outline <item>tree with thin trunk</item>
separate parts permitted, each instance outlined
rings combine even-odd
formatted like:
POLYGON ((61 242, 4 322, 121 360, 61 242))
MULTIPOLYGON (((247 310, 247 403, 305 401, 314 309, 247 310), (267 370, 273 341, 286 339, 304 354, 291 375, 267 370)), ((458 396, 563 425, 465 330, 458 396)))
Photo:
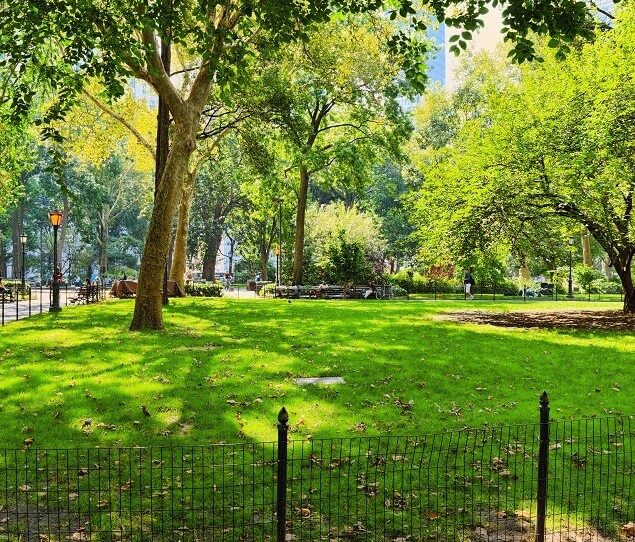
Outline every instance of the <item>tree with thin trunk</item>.
MULTIPOLYGON (((144 4, 125 0, 97 3, 81 0, 48 3, 44 11, 39 1, 10 2, 3 10, 0 19, 0 56, 3 60, 3 69, 17 74, 11 101, 14 111, 24 112, 32 101, 35 86, 51 83, 51 92, 56 98, 42 119, 46 134, 55 140, 60 138, 50 127, 50 121, 61 119, 89 76, 97 76, 106 84, 111 95, 122 94, 125 80, 133 76, 146 82, 155 90, 170 112, 173 122, 171 146, 159 181, 140 269, 138 291, 130 330, 163 329, 161 290, 170 243, 173 219, 186 177, 189 160, 196 147, 196 136, 207 99, 214 84, 223 88, 240 85, 243 65, 249 56, 275 50, 284 44, 306 36, 310 29, 327 21, 337 11, 360 12, 386 10, 380 1, 293 2, 274 0, 253 3, 240 0, 219 0, 208 2, 161 2, 144 4), (184 92, 175 85, 161 60, 160 39, 167 37, 167 28, 170 39, 183 45, 192 56, 201 59, 193 74, 191 85, 184 92), (34 72, 38 76, 27 79, 19 75, 34 72)), ((514 53, 518 59, 531 58, 534 52, 529 31, 549 32, 561 50, 576 34, 588 33, 585 4, 572 0, 562 0, 558 6, 537 4, 534 8, 523 8, 521 16, 512 8, 504 16, 508 36, 519 43, 514 53)), ((389 39, 391 47, 402 54, 405 75, 421 84, 424 77, 423 62, 427 45, 411 33, 424 32, 427 27, 410 0, 399 0, 388 7, 390 18, 404 17, 405 21, 389 39)), ((451 0, 430 5, 437 20, 467 29, 458 44, 464 47, 471 31, 477 30, 487 9, 483 0, 467 0, 462 11, 456 11, 451 0), (452 15, 446 18, 445 10, 452 8, 452 15)), ((519 0, 507 0, 515 8, 525 4, 519 0)))

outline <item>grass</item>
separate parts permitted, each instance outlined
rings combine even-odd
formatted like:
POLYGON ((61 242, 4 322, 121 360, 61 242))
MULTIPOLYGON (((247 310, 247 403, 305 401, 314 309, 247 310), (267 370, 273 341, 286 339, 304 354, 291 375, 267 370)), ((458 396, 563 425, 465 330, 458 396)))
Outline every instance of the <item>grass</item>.
MULTIPOLYGON (((391 540, 450 532, 453 524, 486 525, 488 520, 462 517, 466 510, 491 512, 533 507, 535 434, 519 428, 488 430, 503 425, 537 423, 538 396, 544 388, 551 394, 553 420, 569 420, 632 411, 629 395, 635 376, 628 366, 635 349, 635 338, 630 333, 499 328, 439 320, 444 312, 471 309, 507 311, 527 308, 521 303, 280 301, 193 298, 174 300, 165 311, 166 332, 129 333, 132 300, 78 307, 13 323, 0 330, 0 437, 5 448, 17 448, 16 453, 0 453, 0 466, 9 487, 0 502, 9 511, 28 502, 36 509, 80 510, 110 534, 144 532, 144 520, 164 536, 188 526, 192 541, 206 528, 229 529, 269 529, 273 503, 271 448, 248 443, 276 440, 276 417, 283 404, 289 412, 294 450, 290 494, 299 510, 309 510, 307 520, 294 519, 293 531, 327 529, 354 529, 360 523, 391 540), (336 386, 296 386, 295 377, 342 376, 347 383, 336 386), (244 447, 177 447, 221 442, 246 443, 244 447), (486 430, 425 437, 470 426, 486 430), (330 507, 345 496, 352 507, 330 507), (197 516, 211 502, 213 515, 197 516), (319 440, 332 437, 357 437, 349 441, 319 440), (222 482, 205 483, 206 472, 222 482), (161 444, 172 448, 136 448, 161 444), (257 514, 265 523, 257 525, 252 521, 257 514), (392 438, 365 439, 373 434, 392 438), (63 449, 44 453, 41 448, 63 449)), ((612 442, 597 445, 568 434, 555 435, 554 465, 571 466, 573 456, 588 454, 589 469, 573 468, 571 478, 562 478, 573 496, 562 505, 559 482, 553 488, 553 521, 588 521, 585 502, 579 504, 600 480, 607 488, 592 509, 591 521, 615 532, 622 518, 616 508, 624 479, 614 475, 609 484, 591 468, 596 451, 610 469, 629 472, 627 445, 617 441, 631 432, 622 426, 610 430, 612 442)), ((618 305, 540 302, 531 309, 614 308, 618 305)), ((19 537, 17 520, 8 529, 19 537)))
MULTIPOLYGON (((418 435, 463 427, 537 422, 538 397, 543 388, 550 394, 554 419, 566 419, 633 411, 628 391, 635 387, 635 373, 630 368, 635 339, 630 333, 574 330, 509 329, 441 321, 437 317, 444 312, 476 307, 462 302, 342 302, 212 299, 175 299, 165 311, 166 332, 134 333, 128 331, 132 300, 66 309, 57 315, 46 314, 8 325, 0 331, 0 438, 6 447, 22 447, 26 437, 42 448, 106 445, 190 444, 274 440, 277 413, 285 405, 296 438, 387 434, 418 435), (346 385, 297 387, 295 377, 343 376, 346 385), (145 404, 151 415, 145 418, 140 407, 145 404)), ((479 310, 520 310, 524 304, 478 302, 479 310)), ((563 303, 540 302, 540 310, 563 309, 563 303)), ((617 308, 605 304, 584 304, 585 308, 617 308)))

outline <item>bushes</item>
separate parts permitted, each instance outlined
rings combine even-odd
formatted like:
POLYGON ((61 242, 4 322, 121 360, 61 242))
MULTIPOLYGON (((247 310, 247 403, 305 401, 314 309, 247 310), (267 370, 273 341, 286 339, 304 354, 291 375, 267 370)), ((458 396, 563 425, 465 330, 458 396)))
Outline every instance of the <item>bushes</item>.
POLYGON ((422 275, 411 270, 406 270, 386 277, 387 281, 402 288, 411 294, 442 293, 454 293, 458 291, 462 291, 462 282, 455 279, 443 278, 435 278, 422 275))
POLYGON ((190 283, 185 285, 185 293, 187 296, 198 297, 222 297, 223 285, 219 282, 214 282, 212 283, 190 283))
MULTIPOLYGON (((393 275, 386 276, 387 281, 404 289, 410 294, 454 294, 463 292, 463 283, 462 278, 436 277, 426 276, 411 270, 405 270, 393 275)), ((491 292, 494 288, 496 293, 508 296, 516 295, 518 291, 518 287, 513 281, 505 280, 499 283, 493 284, 489 282, 483 282, 477 274, 477 282, 474 291, 486 291, 491 292)))

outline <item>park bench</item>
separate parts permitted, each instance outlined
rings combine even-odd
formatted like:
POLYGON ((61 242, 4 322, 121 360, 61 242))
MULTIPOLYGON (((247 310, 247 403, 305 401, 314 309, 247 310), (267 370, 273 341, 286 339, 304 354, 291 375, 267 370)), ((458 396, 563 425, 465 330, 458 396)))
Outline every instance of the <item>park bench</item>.
POLYGON ((98 301, 99 295, 99 286, 95 285, 86 286, 86 285, 80 287, 75 296, 69 299, 71 304, 92 303, 98 301))
POLYGON ((319 286, 277 286, 275 289, 275 297, 295 299, 301 298, 312 299, 362 299, 368 297, 366 294, 369 290, 369 286, 360 285, 350 286, 328 285, 321 285, 319 286))
POLYGON ((347 291, 345 287, 339 286, 322 286, 320 290, 321 297, 325 299, 345 299, 347 291))
POLYGON ((275 297, 299 299, 300 298, 311 298, 311 288, 304 286, 277 286, 275 290, 275 297))

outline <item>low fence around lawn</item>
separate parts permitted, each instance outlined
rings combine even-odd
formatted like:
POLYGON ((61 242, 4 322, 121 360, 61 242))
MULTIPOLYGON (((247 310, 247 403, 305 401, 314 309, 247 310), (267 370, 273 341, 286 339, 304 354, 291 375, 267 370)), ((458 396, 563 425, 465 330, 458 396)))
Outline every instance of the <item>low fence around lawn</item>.
MULTIPOLYGON (((0 326, 4 326, 7 323, 29 317, 35 314, 40 314, 48 311, 52 303, 52 290, 41 286, 34 288, 27 284, 27 288, 24 291, 12 296, 8 299, 4 296, 0 296, 0 326)), ((86 302, 81 300, 76 300, 77 294, 81 289, 81 287, 70 287, 66 284, 60 288, 60 306, 68 306, 80 302, 86 302)), ((109 289, 105 287, 102 282, 97 289, 97 295, 94 296, 94 301, 104 300, 107 297, 109 289)))
POLYGON ((288 416, 283 408, 278 417, 278 442, 268 443, 220 444, 205 446, 98 448, 81 450, 35 449, 27 437, 25 449, 0 451, 0 540, 38 541, 66 540, 151 541, 385 541, 396 542, 432 540, 511 541, 618 540, 635 533, 635 470, 632 441, 635 433, 630 416, 559 422, 550 421, 548 397, 543 393, 540 404, 540 421, 534 424, 461 430, 414 437, 391 436, 289 440, 288 416))
MULTIPOLYGON (((473 286, 471 292, 474 296, 476 300, 487 300, 500 301, 504 300, 517 301, 579 301, 618 302, 622 303, 624 299, 623 291, 619 293, 596 292, 588 293, 578 291, 574 291, 572 297, 569 297, 567 293, 561 293, 556 290, 550 295, 544 295, 537 291, 526 289, 520 289, 512 293, 507 289, 493 285, 484 285, 482 286, 473 286)), ((409 299, 446 300, 466 300, 467 296, 463 290, 447 291, 447 289, 439 289, 431 288, 429 292, 416 294, 409 293, 409 299)))

